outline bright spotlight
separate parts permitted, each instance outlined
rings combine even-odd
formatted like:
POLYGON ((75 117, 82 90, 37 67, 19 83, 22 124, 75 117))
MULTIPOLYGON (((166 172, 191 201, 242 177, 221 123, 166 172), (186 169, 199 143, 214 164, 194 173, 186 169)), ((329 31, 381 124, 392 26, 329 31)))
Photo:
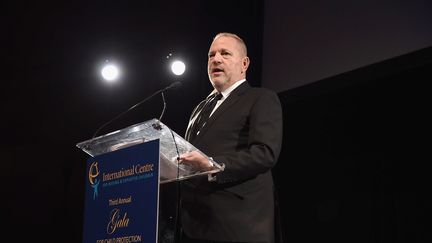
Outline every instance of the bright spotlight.
POLYGON ((107 64, 109 65, 104 66, 101 71, 101 74, 104 79, 108 81, 113 81, 117 79, 119 75, 119 71, 118 67, 112 64, 107 64))
POLYGON ((171 66, 171 70, 174 74, 180 76, 178 75, 182 75, 185 71, 185 67, 186 68, 184 63, 181 61, 174 61, 171 66))

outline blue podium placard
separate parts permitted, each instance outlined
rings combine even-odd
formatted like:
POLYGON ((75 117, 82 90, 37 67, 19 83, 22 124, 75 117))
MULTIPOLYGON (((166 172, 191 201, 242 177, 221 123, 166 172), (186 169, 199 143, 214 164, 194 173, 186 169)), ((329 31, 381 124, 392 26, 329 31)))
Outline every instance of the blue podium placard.
POLYGON ((156 243, 157 239, 159 187, 159 139, 99 155, 88 159, 86 167, 87 174, 86 178, 83 241, 85 243, 137 242, 156 243))

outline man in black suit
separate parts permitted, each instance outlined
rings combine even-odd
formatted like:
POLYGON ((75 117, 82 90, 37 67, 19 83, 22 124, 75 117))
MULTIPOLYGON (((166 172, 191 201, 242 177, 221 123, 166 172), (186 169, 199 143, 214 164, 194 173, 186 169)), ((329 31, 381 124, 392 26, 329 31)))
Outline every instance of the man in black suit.
MULTIPOLYGON (((182 242, 274 242, 274 205, 273 182, 271 171, 278 158, 281 147, 282 137, 282 115, 281 106, 277 94, 267 89, 250 87, 246 80, 246 74, 250 61, 247 55, 246 46, 241 38, 231 33, 221 33, 216 35, 210 47, 208 55, 208 75, 214 89, 207 99, 199 104, 192 114, 185 137, 202 152, 210 157, 216 162, 225 166, 224 172, 217 173, 214 177, 201 177, 187 180, 182 183, 181 200, 181 221, 183 233, 182 242), (216 94, 222 94, 215 107, 211 109, 209 119, 201 118, 209 99, 213 99, 216 94)), ((180 155, 180 163, 186 163, 194 166, 204 171, 212 168, 213 163, 197 151, 180 155)))

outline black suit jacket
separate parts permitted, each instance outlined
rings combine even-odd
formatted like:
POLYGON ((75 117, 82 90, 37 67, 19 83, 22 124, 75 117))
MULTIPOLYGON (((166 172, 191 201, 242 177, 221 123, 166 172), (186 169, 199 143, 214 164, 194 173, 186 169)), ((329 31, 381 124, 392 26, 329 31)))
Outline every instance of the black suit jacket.
MULTIPOLYGON (((274 242, 274 213, 273 180, 271 173, 271 169, 275 164, 279 155, 282 139, 282 116, 281 105, 275 92, 261 88, 252 88, 246 81, 234 90, 212 115, 205 126, 197 136, 190 142, 207 155, 213 158, 216 162, 225 164, 225 170, 217 174, 215 182, 209 182, 207 177, 193 178, 182 183, 181 200, 181 219, 183 230, 191 238, 221 241, 254 242, 274 242)), ((186 138, 190 137, 187 130, 186 138)), ((191 120, 195 114, 193 111, 191 120)))

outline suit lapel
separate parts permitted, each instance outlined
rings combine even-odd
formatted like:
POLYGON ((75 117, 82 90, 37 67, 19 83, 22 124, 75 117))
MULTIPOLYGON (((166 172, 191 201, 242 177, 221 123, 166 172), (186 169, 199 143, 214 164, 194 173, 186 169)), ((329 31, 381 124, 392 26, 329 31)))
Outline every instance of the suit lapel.
POLYGON ((250 87, 248 83, 247 82, 243 82, 243 83, 231 92, 230 94, 217 109, 209 119, 198 135, 195 137, 194 141, 196 141, 200 138, 212 127, 215 122, 217 122, 218 118, 228 110, 231 106, 237 102, 240 98, 250 87))
POLYGON ((188 141, 190 141, 191 133, 193 129, 191 128, 193 127, 195 123, 195 118, 196 120, 197 116, 201 111, 203 107, 207 102, 208 100, 216 91, 213 90, 207 97, 198 104, 192 112, 191 116, 190 116, 188 125, 186 129, 185 138, 188 141))

